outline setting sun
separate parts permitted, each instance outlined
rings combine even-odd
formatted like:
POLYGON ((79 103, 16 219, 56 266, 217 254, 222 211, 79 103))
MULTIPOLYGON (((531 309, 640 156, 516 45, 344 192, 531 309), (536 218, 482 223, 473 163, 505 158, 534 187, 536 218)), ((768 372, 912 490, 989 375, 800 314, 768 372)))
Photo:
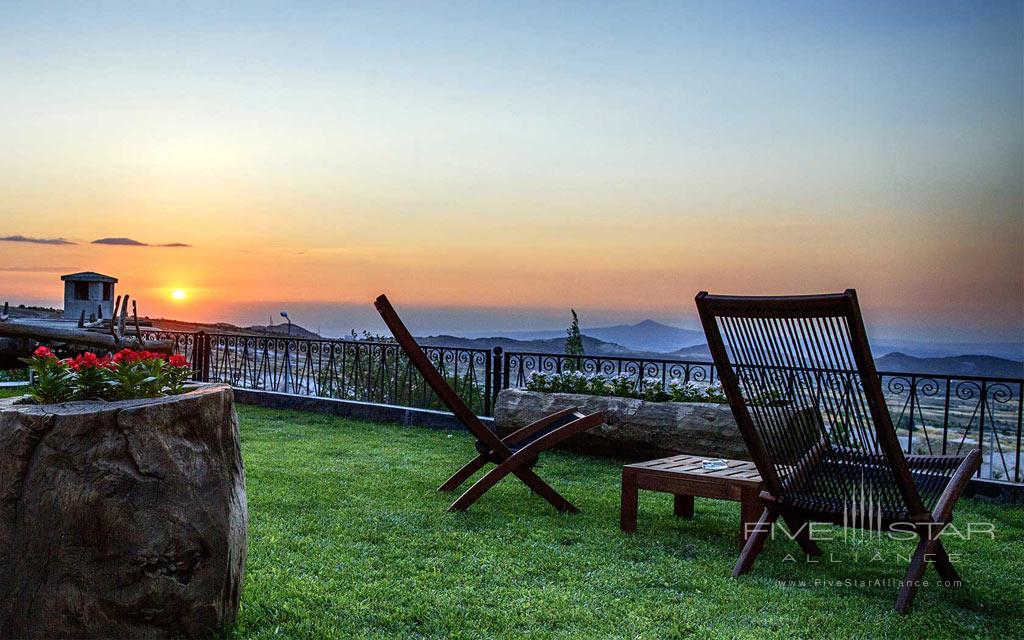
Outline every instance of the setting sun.
POLYGON ((185 291, 181 289, 174 289, 171 294, 171 298, 176 301, 180 301, 185 300, 187 296, 185 291))

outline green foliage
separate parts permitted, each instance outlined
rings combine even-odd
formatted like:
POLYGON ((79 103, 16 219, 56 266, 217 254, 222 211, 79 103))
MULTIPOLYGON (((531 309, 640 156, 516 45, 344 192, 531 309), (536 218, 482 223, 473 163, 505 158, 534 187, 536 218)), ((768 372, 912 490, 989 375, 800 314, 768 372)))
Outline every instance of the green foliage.
POLYGON ((156 397, 159 393, 157 388, 160 383, 159 372, 160 365, 140 361, 132 363, 123 363, 111 371, 114 390, 113 399, 120 400, 149 397, 156 397))
POLYGON ((737 557, 738 503, 698 498, 693 520, 674 518, 671 495, 640 491, 638 533, 627 535, 618 530, 621 461, 550 450, 539 460, 536 471, 582 510, 578 515, 559 514, 514 478, 499 483, 465 514, 445 511, 454 496, 435 491, 440 482, 477 453, 468 434, 357 421, 318 414, 238 406, 250 517, 247 564, 239 620, 225 635, 242 639, 406 638, 460 640, 495 638, 650 640, 677 638, 899 638, 932 640, 1019 637, 1024 587, 1020 579, 1024 556, 1024 509, 968 499, 959 501, 954 523, 995 522, 996 539, 949 540, 946 545, 965 581, 962 587, 939 587, 930 568, 910 615, 895 614, 893 605, 913 542, 843 540, 842 529, 822 528, 834 538, 821 544, 825 557, 809 563, 782 530, 768 542, 753 571, 736 580, 729 576, 737 557))
POLYGON ((125 349, 113 355, 98 356, 90 351, 61 361, 46 346, 38 348, 30 358, 22 359, 34 374, 34 379, 29 386, 29 394, 37 404, 46 404, 75 400, 120 400, 157 397, 164 395, 181 393, 185 383, 191 375, 191 369, 183 356, 175 355, 168 357, 153 352, 125 349))
POLYGON ((0 382, 13 382, 28 381, 28 369, 15 369, 13 370, 0 370, 0 382))
MULTIPOLYGON (((314 374, 317 396, 389 404, 404 405, 436 410, 448 410, 396 346, 393 337, 374 334, 365 331, 360 334, 351 331, 351 342, 368 343, 338 349, 332 354, 333 360, 323 358, 318 364, 319 368, 314 374), (382 344, 389 345, 385 350, 377 346, 382 344)), ((439 369, 447 382, 477 415, 484 412, 484 367, 479 363, 474 367, 460 364, 458 376, 454 375, 452 362, 432 362, 439 369)), ((428 351, 434 359, 434 351, 428 351)))
POLYGON ((677 402, 702 402, 725 403, 726 399, 720 385, 701 386, 672 379, 665 387, 660 378, 639 378, 627 375, 606 376, 598 374, 589 375, 575 370, 570 370, 559 373, 549 374, 535 372, 530 374, 526 382, 526 389, 533 391, 569 393, 636 398, 656 402, 672 401, 677 402))
POLYGON ((93 400, 100 399, 104 400, 111 399, 115 391, 115 383, 109 370, 101 367, 82 367, 75 371, 70 371, 74 379, 70 381, 72 389, 72 400, 93 400))
POLYGON ((26 364, 33 375, 34 380, 29 387, 29 396, 38 404, 47 404, 67 401, 73 398, 75 391, 71 383, 73 376, 69 368, 50 354, 48 349, 43 352, 37 350, 36 354, 29 358, 22 359, 26 364))

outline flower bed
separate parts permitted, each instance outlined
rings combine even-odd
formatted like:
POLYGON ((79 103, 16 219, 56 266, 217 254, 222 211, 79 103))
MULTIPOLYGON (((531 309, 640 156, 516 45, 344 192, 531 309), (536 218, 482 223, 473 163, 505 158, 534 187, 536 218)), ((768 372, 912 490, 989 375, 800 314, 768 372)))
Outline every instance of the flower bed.
POLYGON ((192 372, 185 356, 124 349, 112 355, 98 356, 90 351, 71 358, 58 359, 48 347, 40 346, 30 358, 21 359, 35 375, 28 394, 36 404, 49 404, 77 400, 125 400, 157 397, 181 394, 192 372))
POLYGON ((701 386, 678 379, 671 379, 665 386, 661 378, 638 378, 631 375, 621 374, 610 376, 599 374, 588 374, 578 371, 564 371, 553 374, 534 372, 527 378, 525 388, 530 391, 557 393, 565 393, 632 398, 655 402, 706 402, 724 404, 727 400, 720 385, 716 383, 705 386, 701 386))

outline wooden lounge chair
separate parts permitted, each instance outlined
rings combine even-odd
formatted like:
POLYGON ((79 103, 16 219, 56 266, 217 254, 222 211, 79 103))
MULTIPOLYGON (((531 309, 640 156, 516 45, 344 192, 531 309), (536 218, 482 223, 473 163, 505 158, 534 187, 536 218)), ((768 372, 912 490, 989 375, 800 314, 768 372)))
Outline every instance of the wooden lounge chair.
POLYGON ((568 438, 603 423, 606 419, 601 412, 583 416, 573 408, 561 410, 510 434, 501 439, 480 420, 449 385, 433 365, 406 328, 386 297, 382 295, 375 300, 375 306, 408 358, 440 399, 476 439, 477 457, 470 461, 439 487, 439 491, 453 491, 488 463, 497 465, 478 480, 449 507, 449 511, 465 510, 490 488, 509 474, 515 475, 537 494, 544 498, 560 511, 575 513, 578 509, 540 478, 532 469, 540 454, 568 438))
POLYGON ((782 517, 801 548, 812 556, 821 552, 808 534, 808 522, 824 522, 870 530, 915 532, 919 540, 894 608, 901 613, 908 611, 929 562, 933 563, 944 581, 960 581, 938 535, 951 520, 954 505, 980 463, 980 452, 975 449, 961 456, 905 455, 889 414, 868 343, 854 289, 840 294, 785 297, 744 297, 697 294, 696 303, 712 355, 734 415, 764 484, 760 497, 765 509, 733 569, 734 578, 750 570, 776 519, 782 517))

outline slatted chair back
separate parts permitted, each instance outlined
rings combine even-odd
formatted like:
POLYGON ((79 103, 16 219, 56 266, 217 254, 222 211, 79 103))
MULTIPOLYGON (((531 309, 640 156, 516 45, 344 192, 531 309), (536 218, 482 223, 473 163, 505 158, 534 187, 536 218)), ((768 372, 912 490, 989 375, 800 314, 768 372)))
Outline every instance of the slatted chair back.
MULTIPOLYGON (((894 430, 868 343, 854 289, 840 294, 776 297, 747 297, 698 294, 695 301, 722 384, 748 448, 765 483, 765 489, 782 503, 799 501, 804 508, 834 509, 837 501, 861 499, 878 508, 924 517, 927 513, 894 430), (862 496, 866 486, 873 495, 862 496)), ((920 487, 932 505, 945 485, 945 477, 920 487)))
POLYGON ((397 342, 413 365, 442 402, 475 437, 489 449, 503 458, 509 456, 509 450, 501 441, 473 412, 458 395, 434 366, 408 330, 385 295, 380 295, 375 301, 375 306, 397 342))

